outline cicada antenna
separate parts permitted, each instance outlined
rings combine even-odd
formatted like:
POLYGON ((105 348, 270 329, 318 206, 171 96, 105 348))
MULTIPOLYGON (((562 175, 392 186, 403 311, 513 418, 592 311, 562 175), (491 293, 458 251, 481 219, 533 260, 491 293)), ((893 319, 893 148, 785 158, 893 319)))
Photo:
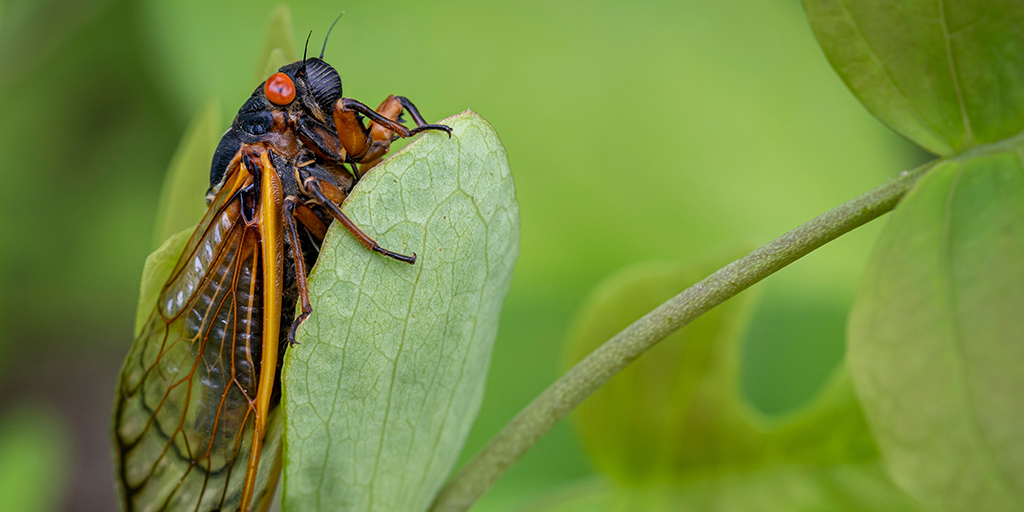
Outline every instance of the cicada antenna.
POLYGON ((311 30, 307 36, 307 39, 304 46, 304 51, 302 60, 303 64, 301 69, 297 73, 297 75, 306 75, 306 59, 309 41, 311 37, 312 32, 311 30))
POLYGON ((343 10, 339 15, 334 21, 330 27, 325 37, 321 53, 319 57, 323 61, 324 54, 326 47, 327 42, 330 34, 336 24, 345 13, 343 10))

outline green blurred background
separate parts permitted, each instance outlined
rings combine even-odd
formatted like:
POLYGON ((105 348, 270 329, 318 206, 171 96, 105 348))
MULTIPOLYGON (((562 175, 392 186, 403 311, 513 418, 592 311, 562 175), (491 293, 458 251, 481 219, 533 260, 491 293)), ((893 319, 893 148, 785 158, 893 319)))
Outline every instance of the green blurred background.
MULTIPOLYGON (((310 1, 290 3, 298 40, 311 30, 316 51, 331 20, 345 10, 324 57, 342 73, 346 95, 374 105, 391 92, 411 97, 430 121, 473 108, 493 124, 508 150, 522 211, 522 252, 503 316, 483 409, 466 447, 469 455, 560 373, 565 335, 582 300, 597 281, 624 265, 645 260, 695 260, 764 242, 926 158, 867 114, 830 69, 796 0, 675 1, 437 2, 310 1)), ((121 360, 129 345, 140 272, 150 246, 157 199, 167 165, 190 119, 210 100, 220 100, 225 126, 252 90, 272 1, 218 2, 155 0, 0 0, 0 354, 0 510, 113 510, 107 427, 114 383, 121 360)), ((841 239, 760 284, 760 298, 743 350, 742 388, 755 408, 775 416, 809 400, 841 359, 846 313, 878 225, 871 225, 841 239)), ((594 474, 569 423, 562 423, 533 449, 474 510, 498 511, 528 503, 557 487, 594 474)))

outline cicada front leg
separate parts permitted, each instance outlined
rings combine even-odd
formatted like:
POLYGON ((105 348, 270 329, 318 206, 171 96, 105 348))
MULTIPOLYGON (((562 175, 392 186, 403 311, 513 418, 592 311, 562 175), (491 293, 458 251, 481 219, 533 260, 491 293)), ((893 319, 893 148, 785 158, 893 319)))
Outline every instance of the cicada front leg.
POLYGON ((339 206, 343 201, 345 196, 343 192, 330 183, 310 175, 303 178, 302 187, 307 194, 313 197, 315 201, 324 206, 339 223, 365 247, 370 250, 399 261, 411 264, 415 263, 416 259, 415 253, 410 256, 394 252, 384 248, 352 222, 341 210, 339 206))
MULTIPOLYGON (((283 210, 286 240, 291 249, 301 310, 294 320, 288 332, 288 339, 291 345, 296 344, 297 328, 309 317, 313 310, 309 296, 306 270, 302 246, 297 227, 300 223, 318 240, 323 240, 326 234, 327 228, 315 213, 295 195, 289 195, 284 200, 283 210)), ((394 252, 384 248, 352 222, 341 210, 339 206, 345 199, 345 192, 329 182, 321 180, 307 173, 302 173, 300 185, 303 192, 321 205, 367 249, 406 263, 413 264, 416 260, 416 253, 409 256, 394 252)))
POLYGON ((333 114, 335 125, 340 140, 350 160, 359 164, 359 174, 363 175, 376 165, 389 150, 391 142, 400 137, 409 137, 422 131, 431 130, 443 131, 451 135, 451 128, 445 125, 427 124, 411 100, 401 96, 389 95, 376 110, 356 100, 349 98, 341 98, 336 102, 333 114), (417 126, 411 129, 404 126, 398 120, 403 110, 408 111, 417 126), (365 126, 360 115, 371 121, 370 126, 365 126))

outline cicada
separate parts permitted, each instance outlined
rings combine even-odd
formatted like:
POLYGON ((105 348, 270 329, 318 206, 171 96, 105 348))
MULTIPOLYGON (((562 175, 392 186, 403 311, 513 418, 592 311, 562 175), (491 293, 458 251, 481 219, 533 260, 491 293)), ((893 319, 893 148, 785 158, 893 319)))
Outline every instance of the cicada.
POLYGON ((313 311, 305 283, 330 223, 339 222, 369 250, 412 265, 417 257, 386 250, 349 220, 339 207, 358 180, 383 157, 394 140, 428 130, 452 131, 447 125, 427 124, 414 105, 405 97, 389 95, 376 110, 343 95, 340 75, 321 55, 283 66, 258 87, 242 106, 212 156, 207 211, 187 243, 142 330, 129 351, 119 377, 113 422, 114 466, 123 511, 262 511, 269 505, 281 468, 280 365, 285 349, 295 342, 296 327, 313 311), (416 126, 407 129, 399 115, 408 112, 416 126))

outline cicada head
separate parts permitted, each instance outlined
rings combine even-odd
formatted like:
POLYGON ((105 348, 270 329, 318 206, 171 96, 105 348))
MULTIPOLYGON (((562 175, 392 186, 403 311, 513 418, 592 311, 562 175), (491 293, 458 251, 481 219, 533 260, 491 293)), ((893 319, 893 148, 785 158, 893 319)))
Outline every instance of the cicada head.
POLYGON ((288 133, 295 124, 294 120, 309 116, 324 124, 330 126, 335 103, 342 97, 342 83, 338 72, 320 58, 311 57, 282 67, 257 88, 246 102, 240 108, 231 128, 224 134, 215 152, 211 167, 209 200, 226 176, 227 167, 243 143, 255 143, 263 141, 276 142, 286 148, 292 138, 288 133))
POLYGON ((282 67, 279 72, 291 78, 295 85, 295 98, 310 114, 321 120, 330 119, 336 101, 342 97, 342 83, 339 73, 330 65, 318 58, 312 57, 282 67))

